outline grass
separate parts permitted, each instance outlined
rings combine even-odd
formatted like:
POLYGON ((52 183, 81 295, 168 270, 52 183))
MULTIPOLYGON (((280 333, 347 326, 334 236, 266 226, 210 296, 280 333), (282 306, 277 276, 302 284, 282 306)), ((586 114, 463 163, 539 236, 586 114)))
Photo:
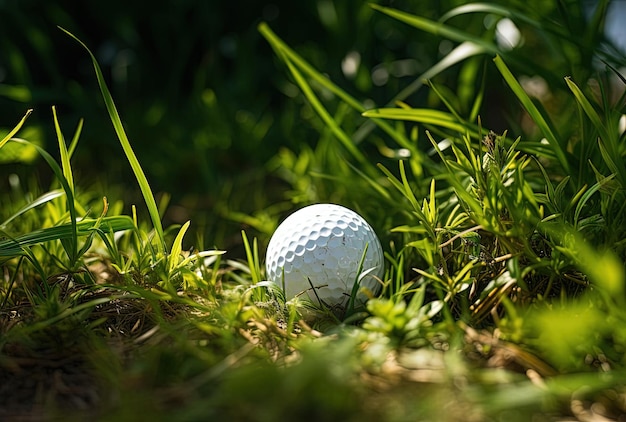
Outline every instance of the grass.
POLYGON ((626 63, 600 36, 608 2, 600 2, 588 26, 574 9, 554 12, 554 21, 545 21, 529 5, 509 8, 480 3, 453 8, 438 20, 376 5, 371 8, 383 18, 460 44, 388 102, 378 107, 351 94, 296 52, 264 23, 258 27, 308 104, 307 120, 319 131, 318 143, 297 150, 279 149, 267 168, 286 185, 285 202, 269 205, 254 216, 228 209, 230 217, 270 233, 280 216, 296 205, 319 202, 342 202, 367 217, 383 241, 387 266, 381 295, 368 301, 365 309, 351 309, 340 318, 328 311, 311 320, 307 303, 285 297, 280 287, 264 280, 263 240, 241 233, 243 257, 234 257, 218 249, 190 248, 186 239, 191 222, 163 228, 163 202, 157 201, 132 147, 96 59, 87 48, 110 119, 145 201, 126 215, 122 204, 81 185, 72 157, 79 147, 82 121, 67 145, 55 108, 52 113, 60 161, 34 142, 19 138, 30 112, 0 140, 0 148, 32 148, 43 158, 54 178, 50 186, 42 189, 16 177, 0 198, 0 260, 4 274, 0 284, 0 410, 1 418, 131 420, 272 420, 283 419, 340 420, 587 420, 625 415, 626 298, 624 288, 626 173, 623 162, 626 134, 620 126, 626 108, 625 79, 617 70, 626 63), (478 14, 494 22, 507 18, 521 27, 529 47, 498 44, 492 24, 485 33, 468 24, 478 14), (500 133, 492 130, 487 109, 491 85, 498 85, 510 130, 500 133), (533 61, 535 39, 562 53, 554 62, 533 61), (547 82, 549 93, 543 100, 530 93, 522 77, 535 75, 547 82), (419 91, 428 89, 428 105, 412 106, 419 91), (463 82, 450 87, 444 82, 453 71, 463 82))

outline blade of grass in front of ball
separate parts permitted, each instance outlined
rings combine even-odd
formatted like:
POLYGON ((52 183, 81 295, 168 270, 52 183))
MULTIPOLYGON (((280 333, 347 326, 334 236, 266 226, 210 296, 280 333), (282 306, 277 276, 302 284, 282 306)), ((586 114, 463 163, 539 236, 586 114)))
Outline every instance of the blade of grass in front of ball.
POLYGON ((360 285, 359 279, 362 272, 367 251, 369 246, 369 242, 367 242, 361 257, 357 270, 355 279, 352 288, 348 304, 344 317, 348 317, 354 313, 354 305, 355 301, 360 285))
POLYGON ((284 267, 282 267, 281 270, 281 282, 283 294, 285 295, 285 299, 286 297, 286 287, 285 282, 284 267))
POLYGON ((328 305, 322 301, 318 294, 317 293, 316 288, 313 284, 309 277, 307 277, 308 282, 314 294, 317 299, 320 306, 320 308, 328 307, 328 305))

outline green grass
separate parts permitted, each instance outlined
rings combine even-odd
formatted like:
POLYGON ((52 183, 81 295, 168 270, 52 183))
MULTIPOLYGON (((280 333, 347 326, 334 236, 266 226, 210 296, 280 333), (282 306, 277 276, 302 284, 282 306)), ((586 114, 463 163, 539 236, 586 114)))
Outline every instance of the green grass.
POLYGON ((259 28, 304 101, 302 118, 320 133, 316 144, 278 150, 265 169, 285 188, 280 203, 269 203, 252 215, 228 208, 223 200, 218 211, 268 236, 282 215, 300 205, 318 202, 342 202, 367 218, 382 239, 386 263, 382 295, 339 315, 326 310, 312 314, 310 303, 284 296, 281 288, 264 279, 263 248, 267 240, 240 231, 241 257, 205 245, 213 241, 187 238, 192 222, 164 228, 162 218, 167 198, 157 201, 95 58, 80 40, 92 62, 105 106, 144 201, 126 212, 123 203, 83 184, 73 162, 84 123, 80 122, 68 146, 55 107, 50 114, 58 143, 58 160, 36 143, 20 137, 31 111, 0 140, 0 153, 9 146, 35 149, 53 176, 50 186, 41 187, 15 176, 0 198, 0 403, 0 418, 131 420, 420 420, 589 420, 591 413, 613 419, 625 414, 626 344, 625 133, 618 131, 626 109, 625 81, 616 71, 626 60, 607 46, 599 33, 607 2, 601 2, 587 25, 574 5, 550 11, 551 20, 544 19, 530 4, 507 7, 480 3, 453 8, 438 20, 376 5, 371 7, 378 17, 459 44, 379 107, 332 80, 262 22, 259 28), (493 22, 507 17, 521 27, 528 46, 509 48, 496 43, 493 22), (492 130, 488 105, 497 98, 511 128, 502 134, 492 130), (548 84, 549 100, 538 99, 524 85, 524 77, 538 75, 548 84), (552 62, 530 60, 544 54, 537 45, 562 51, 552 62), (428 89, 426 104, 417 94, 428 89), (494 85, 502 95, 490 97, 494 85), (448 84, 452 73, 459 83, 448 84))

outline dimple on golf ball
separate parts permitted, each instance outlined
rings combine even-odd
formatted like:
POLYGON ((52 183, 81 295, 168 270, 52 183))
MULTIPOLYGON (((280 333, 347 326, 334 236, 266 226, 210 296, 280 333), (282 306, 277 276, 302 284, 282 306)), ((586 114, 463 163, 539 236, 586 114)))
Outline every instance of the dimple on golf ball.
MULTIPOLYGON (((288 300, 297 295, 306 295, 316 305, 319 299, 329 306, 344 306, 350 297, 355 281, 359 280, 359 289, 365 287, 376 295, 380 286, 380 281, 384 275, 384 260, 381 244, 372 228, 360 215, 345 207, 332 204, 314 204, 301 209, 287 217, 279 226, 271 238, 266 252, 266 268, 268 279, 282 287, 284 282, 285 295, 288 300), (361 273, 357 273, 367 244, 367 249, 361 273)), ((356 297, 362 302, 365 296, 360 294, 356 297)))

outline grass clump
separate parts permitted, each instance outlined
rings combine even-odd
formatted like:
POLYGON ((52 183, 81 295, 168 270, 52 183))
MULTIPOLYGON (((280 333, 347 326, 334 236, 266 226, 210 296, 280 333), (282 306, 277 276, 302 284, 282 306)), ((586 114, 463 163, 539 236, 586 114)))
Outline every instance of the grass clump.
POLYGON ((73 418, 185 420, 223 419, 268 421, 284 418, 326 420, 498 420, 618 418, 624 414, 626 329, 624 257, 624 140, 625 82, 618 70, 626 60, 602 38, 601 24, 609 3, 601 1, 587 23, 577 10, 546 10, 553 22, 543 19, 529 6, 512 8, 480 3, 452 8, 438 20, 373 4, 377 16, 452 42, 447 54, 380 107, 347 92, 261 23, 259 28, 304 99, 305 117, 319 132, 319 142, 296 150, 280 149, 267 167, 286 187, 283 202, 251 215, 234 212, 230 216, 270 233, 279 216, 295 205, 337 201, 353 207, 370 221, 383 240, 387 267, 381 295, 368 301, 365 309, 352 309, 341 317, 306 319, 307 307, 264 279, 262 249, 265 239, 242 237, 243 259, 230 258, 221 250, 188 247, 185 240, 191 222, 163 228, 160 208, 130 143, 95 57, 91 57, 107 110, 142 193, 150 224, 143 222, 134 205, 126 216, 122 205, 81 187, 71 163, 83 122, 67 146, 55 108, 52 113, 61 163, 35 143, 16 138, 28 115, 1 139, 0 148, 14 143, 36 149, 52 171, 55 181, 41 193, 12 178, 12 191, 2 196, 0 255, 4 275, 0 283, 0 366, 2 417, 73 418), (498 22, 513 23, 529 45, 501 41, 498 22), (557 61, 530 60, 537 38, 560 53, 557 61), (548 92, 532 94, 528 77, 546 81, 548 92), (498 114, 491 113, 493 84, 503 97, 498 114), (503 118, 509 130, 493 128, 503 118))

